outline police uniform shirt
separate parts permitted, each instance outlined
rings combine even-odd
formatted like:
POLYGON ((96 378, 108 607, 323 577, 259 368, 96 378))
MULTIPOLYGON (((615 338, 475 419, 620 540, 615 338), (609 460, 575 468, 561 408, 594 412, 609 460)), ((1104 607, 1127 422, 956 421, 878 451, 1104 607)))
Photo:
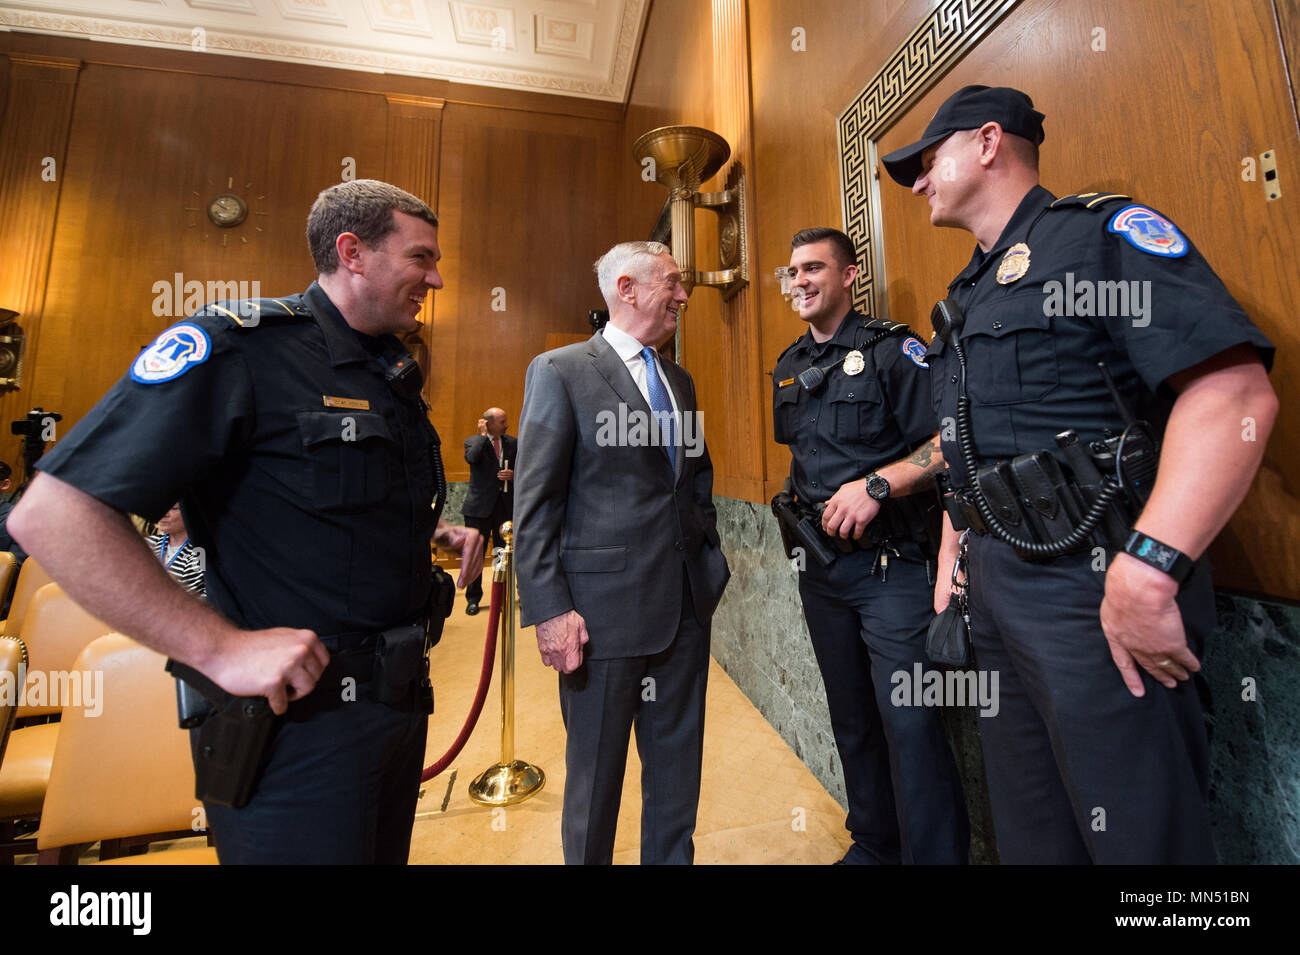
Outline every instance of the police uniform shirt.
POLYGON ((863 478, 877 468, 901 458, 939 429, 932 409, 929 371, 921 359, 925 348, 914 336, 893 334, 881 338, 863 354, 864 366, 860 373, 850 376, 842 365, 856 343, 870 341, 878 333, 863 329, 864 316, 851 309, 831 339, 818 344, 808 331, 782 354, 773 373, 775 441, 789 445, 793 456, 792 475, 796 494, 803 501, 816 504, 827 500, 845 483, 863 478), (811 366, 826 368, 826 383, 816 395, 809 395, 795 378, 811 366))
POLYGON ((236 624, 250 630, 280 626, 311 629, 321 635, 380 630, 414 619, 422 610, 430 588, 434 433, 420 400, 397 397, 385 379, 384 353, 401 353, 400 344, 391 335, 372 339, 353 330, 315 282, 303 295, 261 302, 256 321, 239 317, 237 304, 214 305, 165 331, 78 425, 39 461, 40 469, 87 492, 117 510, 157 519, 179 498, 192 541, 204 549, 208 599, 236 624))
MULTIPOLYGON (((1022 200, 995 246, 985 253, 977 246, 969 264, 949 285, 949 296, 966 314, 960 339, 966 354, 972 429, 978 465, 1054 446, 1054 435, 1073 427, 1084 441, 1101 438, 1106 428, 1117 434, 1125 427, 1096 363, 1104 361, 1131 410, 1161 431, 1175 396, 1163 383, 1167 378, 1238 344, 1253 344, 1268 368, 1274 348, 1250 320, 1194 246, 1162 215, 1123 196, 1088 194, 1058 199, 1037 185, 1022 200)), ((936 336, 926 355, 933 371, 935 409, 941 421, 955 422, 961 369, 953 349, 936 336)), ((955 428, 944 428, 942 448, 958 485, 966 483, 955 428)))

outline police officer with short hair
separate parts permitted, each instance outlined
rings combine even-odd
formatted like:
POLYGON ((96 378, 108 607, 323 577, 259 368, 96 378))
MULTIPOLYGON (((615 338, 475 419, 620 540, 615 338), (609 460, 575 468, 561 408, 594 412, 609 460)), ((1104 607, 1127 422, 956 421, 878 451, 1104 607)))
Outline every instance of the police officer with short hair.
POLYGON ((933 475, 942 468, 923 345, 903 324, 867 319, 851 307, 850 290, 857 274, 856 253, 848 237, 833 228, 813 228, 794 235, 790 263, 791 290, 808 331, 782 353, 773 372, 775 440, 791 447, 792 465, 785 500, 773 505, 802 515, 821 540, 788 543, 788 551, 798 557, 800 594, 813 647, 821 671, 848 795, 847 827, 855 840, 842 861, 849 864, 965 863, 970 834, 961 787, 938 710, 892 704, 897 672, 912 678, 914 664, 925 662, 924 643, 929 622, 938 531, 933 475))
POLYGON ((934 313, 936 334, 928 352, 938 416, 954 424, 943 431, 943 450, 956 492, 946 523, 935 609, 949 604, 947 571, 959 557, 958 529, 968 523, 968 609, 977 665, 1000 673, 1000 708, 980 724, 1000 857, 1006 863, 1211 863, 1216 860, 1205 802, 1209 779, 1206 734, 1195 681, 1202 645, 1215 623, 1210 576, 1202 554, 1244 496, 1261 459, 1278 404, 1266 376, 1274 351, 1185 235, 1162 214, 1123 195, 1092 193, 1057 198, 1038 184, 1037 155, 1045 118, 1020 90, 970 85, 943 102, 919 141, 882 159, 892 178, 928 199, 931 224, 969 230, 978 246, 934 313), (1256 441, 1243 441, 1242 418, 1257 422, 1256 441))
POLYGON ((13 532, 80 604, 102 620, 198 672, 191 679, 216 694, 256 699, 273 713, 252 794, 215 797, 204 776, 213 745, 200 725, 194 751, 200 788, 222 863, 404 863, 407 858, 425 745, 428 710, 421 689, 432 580, 430 537, 463 553, 462 580, 481 564, 481 537, 469 529, 434 523, 435 482, 441 471, 437 436, 427 418, 418 368, 397 337, 415 330, 427 291, 442 287, 435 215, 423 201, 387 183, 358 179, 323 190, 313 206, 306 230, 319 277, 304 293, 280 299, 213 304, 163 332, 133 363, 129 372, 40 463, 40 472, 10 519, 13 532), (134 512, 155 519, 179 498, 194 542, 204 550, 209 609, 172 582, 123 515, 134 512))

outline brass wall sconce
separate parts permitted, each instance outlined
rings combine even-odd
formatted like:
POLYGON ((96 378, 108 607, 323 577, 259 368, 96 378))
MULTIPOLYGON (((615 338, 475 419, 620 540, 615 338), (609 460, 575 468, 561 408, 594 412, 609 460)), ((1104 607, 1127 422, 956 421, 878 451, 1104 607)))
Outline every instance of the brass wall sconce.
POLYGON ((670 244, 688 294, 696 286, 718 288, 726 301, 749 283, 749 257, 746 239, 747 225, 743 172, 734 168, 728 188, 720 192, 700 193, 700 185, 714 176, 730 157, 730 147, 721 136, 703 128, 687 126, 666 126, 651 130, 638 138, 633 145, 634 159, 658 182, 668 188, 671 220, 670 244), (696 207, 711 209, 718 214, 720 271, 696 270, 694 211, 696 207))

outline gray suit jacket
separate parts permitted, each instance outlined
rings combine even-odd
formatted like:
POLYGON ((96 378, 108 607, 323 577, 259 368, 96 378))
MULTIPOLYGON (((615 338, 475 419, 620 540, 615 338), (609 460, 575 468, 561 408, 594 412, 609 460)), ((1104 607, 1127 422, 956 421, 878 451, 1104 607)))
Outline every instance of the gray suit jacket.
MULTIPOLYGON (((528 369, 518 440, 521 467, 515 472, 514 541, 522 626, 530 626, 572 609, 584 616, 590 638, 586 658, 601 659, 651 655, 665 649, 674 637, 682 609, 684 568, 696 619, 706 627, 731 575, 719 544, 712 494, 712 465, 702 439, 694 456, 679 447, 677 473, 673 472, 666 449, 656 444, 612 441, 620 415, 651 411, 616 351, 597 333, 589 341, 546 352, 533 360, 528 369)), ((674 362, 661 362, 683 415, 697 411, 691 377, 674 362)))

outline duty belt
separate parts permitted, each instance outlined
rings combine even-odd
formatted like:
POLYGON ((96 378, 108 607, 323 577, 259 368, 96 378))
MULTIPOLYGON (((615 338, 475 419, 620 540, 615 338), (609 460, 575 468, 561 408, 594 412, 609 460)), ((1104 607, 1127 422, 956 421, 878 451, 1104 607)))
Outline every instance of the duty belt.
POLYGON ((792 557, 795 544, 802 546, 820 565, 828 565, 839 555, 861 550, 891 549, 897 556, 899 545, 906 541, 916 541, 927 560, 937 554, 939 535, 937 501, 930 495, 916 495, 883 501, 877 517, 869 523, 860 538, 845 538, 825 533, 821 521, 824 504, 814 505, 795 499, 788 488, 772 499, 771 506, 777 519, 787 557, 792 557))
MULTIPOLYGON (((1046 450, 1034 452, 980 466, 974 477, 993 516, 1017 537, 1039 545, 1058 540, 1084 525, 1083 519, 1102 489, 1101 473, 1090 460, 1088 468, 1066 449, 1064 467, 1053 452, 1046 450)), ((1099 544, 1120 548, 1139 511, 1134 502, 1117 493, 1091 532, 1067 552, 1078 552, 1099 544)), ((1002 537, 988 526, 971 487, 947 488, 940 482, 945 505, 955 530, 971 529, 976 535, 1002 537)), ((1029 553, 1016 546, 1017 555, 1026 560, 1042 559, 1042 555, 1029 553)))

